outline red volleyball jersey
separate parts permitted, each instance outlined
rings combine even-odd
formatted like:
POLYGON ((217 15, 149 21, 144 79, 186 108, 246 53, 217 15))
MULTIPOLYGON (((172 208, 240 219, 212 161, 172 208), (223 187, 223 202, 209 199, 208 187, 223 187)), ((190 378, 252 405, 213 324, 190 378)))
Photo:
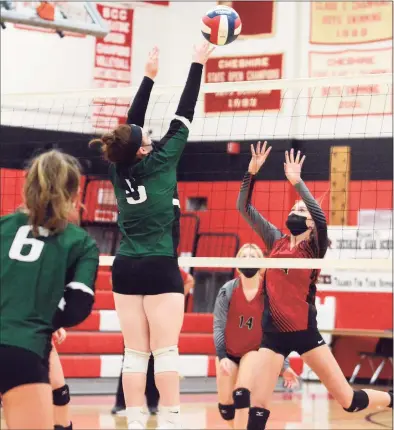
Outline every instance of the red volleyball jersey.
MULTIPOLYGON (((268 269, 266 273, 265 310, 263 324, 265 331, 293 332, 317 327, 315 302, 316 288, 315 283, 320 271, 309 269, 268 269)), ((306 240, 290 250, 290 236, 285 236, 275 242, 271 252, 270 257, 275 258, 315 258, 314 252, 306 240)))
POLYGON ((258 350, 261 344, 262 338, 262 319, 264 307, 262 281, 258 291, 253 299, 248 301, 243 290, 241 278, 233 292, 229 306, 225 334, 226 352, 235 357, 240 357, 253 350, 258 350))

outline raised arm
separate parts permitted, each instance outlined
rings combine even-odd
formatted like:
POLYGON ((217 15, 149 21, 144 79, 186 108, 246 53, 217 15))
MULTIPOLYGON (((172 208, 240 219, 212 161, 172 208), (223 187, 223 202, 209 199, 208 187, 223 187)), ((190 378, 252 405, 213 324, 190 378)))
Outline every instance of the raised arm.
POLYGON ((145 67, 145 75, 141 84, 139 88, 129 109, 127 117, 127 124, 134 124, 139 126, 142 128, 144 124, 146 112, 148 105, 151 92, 154 84, 154 80, 157 74, 158 70, 158 60, 159 52, 156 47, 150 52, 148 60, 145 67))
POLYGON ((271 148, 266 149, 267 143, 266 141, 262 148, 260 142, 259 142, 255 151, 253 144, 251 147, 252 158, 249 167, 248 172, 246 173, 242 182, 240 191, 237 202, 237 209, 252 228, 263 240, 269 252, 272 249, 274 242, 282 237, 283 235, 279 229, 265 219, 251 203, 251 199, 255 182, 255 176, 267 158, 271 148))
POLYGON ((223 286, 220 290, 217 296, 214 309, 214 339, 216 354, 219 359, 220 360, 226 357, 225 333, 225 329, 227 321, 228 312, 230 300, 230 296, 234 287, 234 281, 230 281, 223 286))
POLYGON ((295 184, 295 188, 300 196, 304 202, 315 224, 317 234, 317 238, 319 253, 318 258, 324 258, 328 248, 328 242, 327 223, 325 215, 323 211, 318 203, 312 195, 304 182, 302 180, 295 184))
POLYGON ((286 163, 284 164, 286 177, 296 190, 304 202, 315 224, 317 235, 317 239, 319 251, 318 258, 322 258, 325 256, 328 246, 327 221, 324 213, 317 201, 314 198, 301 178, 301 171, 303 163, 305 159, 305 154, 301 159, 301 154, 299 150, 295 156, 293 148, 290 152, 286 151, 285 156, 286 163))
POLYGON ((174 118, 171 122, 169 130, 166 134, 156 146, 158 150, 154 155, 154 159, 159 162, 165 162, 172 161, 176 163, 178 162, 188 138, 190 125, 193 120, 195 108, 200 90, 203 67, 213 50, 208 43, 205 42, 194 50, 193 61, 190 68, 187 80, 178 105, 174 118))

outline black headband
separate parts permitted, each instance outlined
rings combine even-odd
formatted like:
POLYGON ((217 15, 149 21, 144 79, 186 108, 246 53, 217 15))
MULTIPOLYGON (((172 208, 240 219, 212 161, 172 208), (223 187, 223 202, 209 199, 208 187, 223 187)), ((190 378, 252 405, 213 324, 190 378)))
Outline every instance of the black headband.
POLYGON ((129 138, 129 152, 128 150, 131 160, 131 161, 135 159, 136 154, 140 148, 142 144, 142 131, 141 127, 137 126, 138 125, 131 124, 130 127, 131 130, 129 138))

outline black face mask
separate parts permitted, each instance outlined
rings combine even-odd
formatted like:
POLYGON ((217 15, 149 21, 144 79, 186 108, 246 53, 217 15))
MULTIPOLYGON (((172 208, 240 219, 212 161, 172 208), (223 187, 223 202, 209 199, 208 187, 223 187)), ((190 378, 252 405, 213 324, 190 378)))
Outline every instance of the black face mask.
POLYGON ((286 224, 287 228, 288 228, 293 236, 297 236, 307 231, 308 229, 306 222, 307 218, 306 217, 295 214, 290 214, 287 219, 286 224))
POLYGON ((257 268, 239 268, 241 269, 237 269, 247 278, 251 278, 256 275, 256 273, 261 269, 257 268))

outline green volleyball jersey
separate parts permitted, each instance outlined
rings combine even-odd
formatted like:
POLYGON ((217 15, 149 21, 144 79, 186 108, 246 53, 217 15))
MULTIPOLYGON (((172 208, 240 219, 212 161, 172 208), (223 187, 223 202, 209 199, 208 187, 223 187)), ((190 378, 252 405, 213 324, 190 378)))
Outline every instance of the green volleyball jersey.
POLYGON ((49 352, 51 337, 53 330, 52 322, 59 305, 63 299, 66 285, 75 290, 81 290, 85 293, 94 294, 94 286, 99 256, 99 252, 95 243, 85 230, 73 224, 68 224, 64 231, 56 235, 49 235, 46 229, 40 228, 40 236, 35 238, 32 234, 27 215, 20 212, 0 218, 0 236, 1 240, 0 249, 1 264, 0 287, 0 344, 10 345, 24 348, 34 352, 43 357, 49 352))
POLYGON ((185 119, 172 121, 168 132, 158 145, 156 149, 132 168, 132 179, 120 174, 116 165, 110 165, 110 177, 113 184, 118 206, 118 224, 123 237, 122 238, 118 254, 134 257, 157 256, 176 256, 179 239, 179 229, 180 207, 177 189, 177 178, 176 168, 188 138, 188 128, 184 125, 185 119))

